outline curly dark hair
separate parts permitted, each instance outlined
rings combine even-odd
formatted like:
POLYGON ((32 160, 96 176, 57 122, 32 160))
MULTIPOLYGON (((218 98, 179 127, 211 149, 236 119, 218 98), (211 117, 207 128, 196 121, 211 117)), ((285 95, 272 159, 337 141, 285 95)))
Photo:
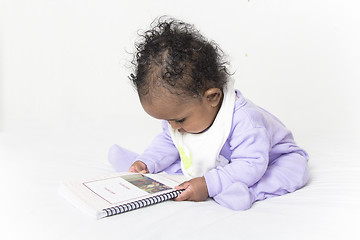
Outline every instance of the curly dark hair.
POLYGON ((140 35, 140 41, 135 44, 136 50, 132 63, 135 67, 134 72, 129 77, 138 92, 140 97, 147 95, 154 86, 162 86, 168 89, 172 94, 176 94, 184 97, 190 97, 194 98, 202 96, 205 91, 210 88, 218 88, 222 90, 227 81, 228 75, 227 67, 228 63, 223 60, 224 56, 223 52, 215 42, 205 39, 194 26, 172 18, 165 17, 161 17, 154 20, 151 26, 153 28, 140 35))

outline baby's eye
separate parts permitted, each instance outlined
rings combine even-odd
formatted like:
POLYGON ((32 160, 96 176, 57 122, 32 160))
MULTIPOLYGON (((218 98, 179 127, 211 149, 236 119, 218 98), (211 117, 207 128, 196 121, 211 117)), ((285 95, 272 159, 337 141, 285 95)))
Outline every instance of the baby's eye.
POLYGON ((182 119, 174 121, 178 123, 183 123, 185 120, 185 118, 182 119))

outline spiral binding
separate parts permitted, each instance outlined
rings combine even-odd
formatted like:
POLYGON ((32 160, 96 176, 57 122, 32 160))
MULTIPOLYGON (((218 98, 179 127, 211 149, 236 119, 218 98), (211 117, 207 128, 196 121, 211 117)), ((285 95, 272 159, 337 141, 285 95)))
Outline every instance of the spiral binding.
POLYGON ((176 190, 171 192, 162 194, 142 199, 128 203, 108 208, 102 210, 106 212, 106 217, 127 212, 133 210, 151 205, 158 203, 175 198, 182 192, 185 190, 176 190))

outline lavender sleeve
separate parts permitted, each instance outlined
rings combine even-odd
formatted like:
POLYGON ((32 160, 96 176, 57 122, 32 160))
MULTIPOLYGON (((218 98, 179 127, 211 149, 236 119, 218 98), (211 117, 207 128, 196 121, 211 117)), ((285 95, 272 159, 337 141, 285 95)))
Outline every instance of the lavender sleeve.
POLYGON ((138 156, 136 160, 142 161, 146 164, 148 169, 150 173, 156 173, 162 171, 171 165, 179 159, 179 154, 177 149, 173 143, 168 131, 168 126, 165 120, 162 123, 162 132, 155 137, 152 142, 141 155, 138 156))
MULTIPOLYGON (((246 189, 256 183, 264 174, 268 166, 269 158, 270 139, 265 128, 261 127, 243 126, 249 124, 240 122, 233 128, 229 138, 230 149, 231 153, 230 159, 230 163, 222 167, 218 167, 209 171, 204 176, 207 184, 209 196, 214 197, 225 190, 229 189, 233 186, 231 185, 240 183, 243 187, 239 188, 242 192, 244 187, 246 189)), ((240 195, 235 189, 231 195, 240 195)))

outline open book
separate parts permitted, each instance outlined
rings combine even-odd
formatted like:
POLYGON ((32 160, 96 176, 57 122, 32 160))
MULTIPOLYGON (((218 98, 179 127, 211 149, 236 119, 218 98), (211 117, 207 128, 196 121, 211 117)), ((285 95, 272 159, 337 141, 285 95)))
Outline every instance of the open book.
POLYGON ((139 173, 120 173, 112 174, 101 177, 89 179, 81 181, 74 181, 61 184, 59 188, 59 193, 66 199, 76 207, 82 210, 86 213, 98 219, 126 212, 165 201, 177 197, 183 190, 175 190, 174 187, 180 184, 184 179, 179 180, 175 176, 166 174, 140 174, 139 173))

